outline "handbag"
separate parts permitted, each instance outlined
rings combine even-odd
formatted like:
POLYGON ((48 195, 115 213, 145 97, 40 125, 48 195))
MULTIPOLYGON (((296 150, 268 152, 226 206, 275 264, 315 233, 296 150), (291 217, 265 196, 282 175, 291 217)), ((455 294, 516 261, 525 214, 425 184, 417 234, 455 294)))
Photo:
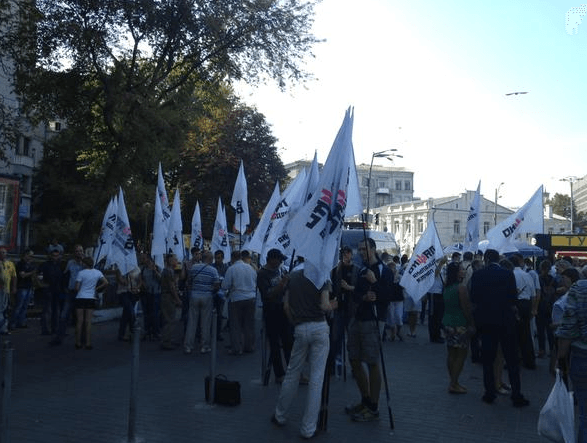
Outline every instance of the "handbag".
POLYGON ((575 442, 574 416, 574 406, 573 393, 569 392, 563 380, 559 369, 556 369, 556 381, 545 403, 540 412, 539 416, 537 429, 540 436, 544 437, 550 441, 560 443, 571 443, 575 442))
MULTIPOLYGON (((240 383, 237 381, 229 381, 226 376, 222 374, 218 374, 215 378, 214 403, 229 406, 235 406, 241 403, 240 383)), ((205 376, 205 398, 208 403, 210 400, 210 376, 205 376)))

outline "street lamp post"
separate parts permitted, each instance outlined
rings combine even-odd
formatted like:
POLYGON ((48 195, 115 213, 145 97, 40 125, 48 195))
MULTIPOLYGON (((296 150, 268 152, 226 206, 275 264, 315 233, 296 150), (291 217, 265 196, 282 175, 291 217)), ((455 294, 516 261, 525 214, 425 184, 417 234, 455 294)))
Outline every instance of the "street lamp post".
POLYGON ((367 200, 366 217, 367 227, 369 227, 369 217, 370 203, 371 183, 372 169, 374 158, 386 158, 393 162, 393 158, 396 157, 403 158, 403 156, 395 153, 398 149, 392 148, 381 151, 377 152, 373 152, 370 165, 369 172, 367 187, 367 200))
POLYGON ((500 196, 499 195, 499 191, 502 185, 504 185, 504 182, 501 182, 498 186, 495 191, 494 213, 494 226, 496 226, 497 222, 497 212, 498 198, 502 197, 500 196))
POLYGON ((576 176, 568 176, 570 177, 561 178, 560 181, 565 181, 569 182, 570 186, 570 194, 571 192, 570 199, 570 228, 571 234, 574 233, 574 205, 573 201, 574 199, 573 186, 574 182, 578 180, 576 176))

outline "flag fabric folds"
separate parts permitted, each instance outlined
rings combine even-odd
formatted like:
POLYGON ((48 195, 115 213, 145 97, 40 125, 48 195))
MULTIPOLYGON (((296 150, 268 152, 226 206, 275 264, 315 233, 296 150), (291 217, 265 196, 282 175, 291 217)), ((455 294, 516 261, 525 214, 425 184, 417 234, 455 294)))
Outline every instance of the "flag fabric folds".
POLYGON ((261 254, 262 264, 267 251, 271 249, 278 249, 287 256, 293 252, 291 241, 291 237, 288 231, 292 214, 296 212, 300 206, 304 204, 305 198, 307 173, 304 168, 290 184, 283 193, 273 212, 263 240, 263 249, 261 254))
POLYGON ((167 227, 171 214, 167 193, 165 187, 162 170, 161 163, 159 163, 158 170, 158 178, 157 191, 158 195, 161 205, 161 209, 164 219, 166 228, 167 227))
POLYGON ((467 220, 466 231, 464 243, 464 251, 469 251, 476 252, 478 247, 479 239, 480 203, 480 180, 470 208, 467 220))
POLYGON ((304 203, 310 199, 318 184, 320 175, 318 163, 317 158, 317 153, 316 150, 314 156, 313 161, 310 167, 310 171, 307 175, 306 184, 305 198, 304 203))
POLYGON ((428 291, 434 282, 436 269, 439 261, 444 255, 442 247, 433 218, 431 219, 426 229, 420 238, 409 261, 406 266, 404 273, 400 281, 400 285, 404 288, 409 296, 417 303, 428 291))
POLYGON ((290 237, 297 255, 304 257, 304 274, 317 288, 321 288, 324 283, 329 279, 330 273, 337 261, 349 190, 349 185, 354 157, 352 141, 353 117, 352 109, 350 107, 346 112, 341 126, 323 168, 318 185, 307 203, 299 209, 290 222, 290 237))
POLYGON ((116 220, 113 232, 112 240, 106 260, 106 268, 113 265, 117 266, 123 276, 134 269, 138 266, 137 256, 130 225, 125 205, 122 188, 119 189, 116 220))
POLYGON ((168 224, 166 239, 166 245, 167 253, 171 253, 175 255, 180 262, 184 260, 185 250, 183 242, 183 229, 181 213, 180 196, 179 189, 176 189, 173 205, 171 209, 171 215, 168 224))
POLYGON ((235 209, 235 221, 234 226, 236 231, 242 233, 246 231, 247 225, 249 225, 250 221, 248 202, 247 184, 244 169, 243 161, 241 160, 238 174, 233 193, 231 202, 231 206, 235 209))
POLYGON ((222 204, 221 198, 219 196, 218 202, 217 213, 214 225, 214 228, 211 245, 211 250, 213 254, 218 250, 222 250, 224 253, 224 262, 226 263, 230 261, 231 253, 231 249, 228 236, 226 216, 222 204))
POLYGON ((195 247, 201 250, 203 249, 204 243, 202 232, 201 216, 200 211, 199 203, 197 200, 191 222, 191 233, 190 246, 191 248, 195 247))
POLYGON ((112 241, 115 225, 116 227, 117 209, 117 202, 116 198, 112 198, 109 203, 103 218, 100 235, 98 240, 98 244, 94 256, 94 262, 96 265, 104 258, 108 255, 112 241))
MULTIPOLYGON (((269 201, 266 206, 259 222, 252 236, 244 248, 260 254, 263 252, 264 240, 270 223, 271 223, 274 210, 277 206, 280 200, 281 195, 279 186, 279 182, 276 182, 274 189, 269 201)), ((264 256, 260 258, 264 261, 264 256)))
POLYGON ((162 269, 164 266, 164 256, 167 252, 166 245, 166 238, 167 230, 165 217, 162 211, 161 202, 158 191, 157 190, 155 198, 154 213, 152 235, 151 254, 157 266, 158 266, 162 269))
POLYGON ((495 249, 500 253, 516 249, 513 245, 514 240, 521 235, 527 233, 542 233, 544 220, 543 210, 543 188, 541 185, 528 202, 517 211, 488 231, 486 236, 489 242, 489 247, 495 249))

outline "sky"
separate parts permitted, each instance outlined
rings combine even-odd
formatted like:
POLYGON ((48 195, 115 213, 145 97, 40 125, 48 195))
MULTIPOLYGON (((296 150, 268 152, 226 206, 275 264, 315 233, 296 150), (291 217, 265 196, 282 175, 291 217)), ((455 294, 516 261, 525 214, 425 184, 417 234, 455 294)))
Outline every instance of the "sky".
POLYGON ((499 204, 510 207, 521 207, 542 184, 545 192, 570 194, 570 184, 560 179, 587 176, 587 17, 582 16, 585 10, 579 1, 552 0, 363 0, 323 0, 316 8, 314 35, 326 41, 314 47, 314 58, 307 58, 305 67, 316 79, 281 92, 272 84, 255 88, 242 85, 237 89, 244 101, 264 114, 278 142, 279 153, 284 164, 301 159, 312 160, 315 151, 321 164, 325 161, 348 106, 354 106, 353 145, 357 164, 370 164, 373 152, 394 149, 404 158, 375 159, 374 164, 403 167, 414 172, 414 196, 423 199, 456 195, 476 188, 481 180, 481 193, 492 201, 499 187, 499 204), (505 96, 522 90, 528 94, 505 96))

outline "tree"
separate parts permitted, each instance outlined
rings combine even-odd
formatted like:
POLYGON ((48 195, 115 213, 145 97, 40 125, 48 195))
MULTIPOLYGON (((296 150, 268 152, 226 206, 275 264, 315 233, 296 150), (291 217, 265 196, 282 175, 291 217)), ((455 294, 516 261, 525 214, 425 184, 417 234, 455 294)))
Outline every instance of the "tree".
MULTIPOLYGON (((288 0, 118 0, 98 1, 76 0, 42 0, 32 1, 0 0, 0 23, 16 23, 1 35, 0 52, 16 61, 16 92, 22 99, 22 110, 35 123, 59 118, 66 122, 65 132, 48 149, 42 174, 49 174, 48 168, 68 165, 68 180, 80 181, 92 191, 92 202, 83 202, 70 210, 84 220, 82 237, 96 231, 100 221, 100 212, 120 185, 129 193, 129 187, 140 192, 152 179, 157 162, 176 158, 188 135, 195 136, 190 123, 203 110, 197 94, 202 90, 215 91, 223 82, 241 79, 254 83, 274 79, 283 87, 292 82, 302 81, 309 76, 302 68, 303 60, 318 41, 311 33, 315 0, 302 1, 288 0)), ((45 180, 44 199, 60 186, 45 180)), ((65 171, 57 169, 51 173, 59 176, 65 171)), ((45 208, 58 200, 42 203, 45 208)))
POLYGON ((276 181, 285 184, 287 174, 274 146, 277 140, 273 135, 263 115, 251 108, 238 103, 229 104, 227 109, 215 108, 213 113, 201 117, 196 124, 197 130, 192 133, 182 152, 182 193, 189 208, 193 208, 197 199, 202 209, 202 222, 205 236, 210 233, 215 219, 218 197, 221 197, 227 208, 227 218, 229 223, 234 222, 234 211, 229 204, 233 191, 241 158, 244 163, 247 182, 252 228, 256 223, 256 219, 262 212, 272 192, 276 181))
MULTIPOLYGON (((553 212, 554 213, 561 216, 570 218, 571 214, 571 199, 568 195, 556 193, 552 199, 547 199, 546 203, 552 206, 553 212)), ((576 211, 574 207, 573 209, 576 216, 576 211)))

